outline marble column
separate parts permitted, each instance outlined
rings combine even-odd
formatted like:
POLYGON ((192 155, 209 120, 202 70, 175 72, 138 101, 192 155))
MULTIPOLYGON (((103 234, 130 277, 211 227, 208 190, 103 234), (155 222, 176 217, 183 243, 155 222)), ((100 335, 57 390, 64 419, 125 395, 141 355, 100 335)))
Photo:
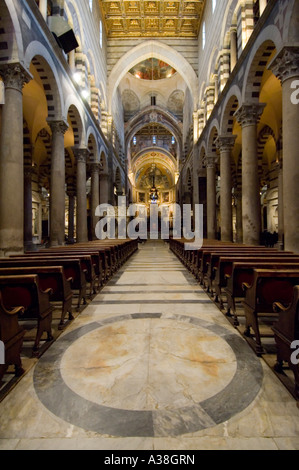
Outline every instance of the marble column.
POLYGON ((233 240, 232 219, 232 188, 231 165, 231 151, 234 146, 236 136, 225 135, 217 137, 216 144, 220 152, 220 175, 221 179, 220 194, 220 214, 221 240, 229 242, 233 240))
POLYGON ((73 244, 75 240, 74 237, 74 232, 75 224, 74 226, 75 208, 75 196, 76 192, 74 187, 70 186, 67 190, 67 195, 69 199, 68 224, 68 242, 69 244, 73 244))
POLYGON ((67 123, 62 120, 48 122, 52 132, 51 173, 50 196, 50 245, 55 246, 64 245, 65 241, 65 160, 64 139, 64 135, 68 127, 67 123))
POLYGON ((109 175, 105 173, 101 173, 103 174, 100 174, 100 204, 104 204, 108 203, 109 197, 109 175))
POLYGON ((33 235, 32 226, 32 184, 33 166, 25 166, 24 171, 24 244, 25 250, 30 250, 33 246, 32 239, 33 235))
POLYGON ((230 34, 230 66, 231 72, 232 72, 236 65, 238 59, 237 44, 237 32, 235 29, 231 29, 230 34))
POLYGON ((85 148, 75 148, 74 151, 77 163, 77 206, 76 223, 77 221, 76 238, 78 243, 88 241, 87 213, 87 206, 86 183, 87 174, 86 167, 87 158, 89 151, 85 148))
POLYGON ((284 248, 284 221, 283 200, 283 167, 281 159, 277 164, 278 178, 278 245, 281 250, 285 249, 284 248))
POLYGON ((215 156, 210 156, 205 158, 205 164, 207 171, 207 235, 208 239, 216 239, 216 184, 215 161, 215 156))
POLYGON ((299 252, 299 219, 298 215, 299 211, 299 167, 298 162, 299 134, 298 130, 299 126, 299 47, 285 47, 278 54, 270 66, 273 72, 280 80, 282 84, 282 123, 283 145, 283 209, 285 250, 299 252))
POLYGON ((30 81, 31 77, 29 73, 19 64, 10 64, 0 66, 0 74, 4 82, 5 94, 5 103, 2 108, 2 123, 0 149, 0 256, 8 255, 11 253, 22 253, 24 249, 24 176, 23 129, 23 99, 22 90, 24 85, 30 81))
POLYGON ((240 109, 234 115, 242 127, 242 207, 243 229, 243 240, 244 244, 253 245, 260 245, 261 225, 260 187, 258 171, 257 142, 257 125, 261 115, 266 105, 259 103, 254 104, 248 103, 242 105, 240 109))
POLYGON ((92 163, 91 166, 91 210, 92 232, 92 239, 96 240, 97 239, 95 231, 96 225, 99 219, 99 218, 95 216, 96 209, 98 206, 100 202, 100 193, 99 178, 100 164, 98 163, 92 163))
POLYGON ((243 234, 242 213, 242 195, 241 191, 235 191, 234 195, 236 208, 236 242, 238 243, 242 243, 243 241, 243 234))

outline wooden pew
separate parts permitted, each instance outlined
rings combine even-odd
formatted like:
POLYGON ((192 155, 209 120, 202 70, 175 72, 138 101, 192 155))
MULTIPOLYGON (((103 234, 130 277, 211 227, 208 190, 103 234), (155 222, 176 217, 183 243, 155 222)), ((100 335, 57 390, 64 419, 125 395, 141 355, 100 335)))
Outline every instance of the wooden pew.
POLYGON ((245 298, 243 302, 246 324, 244 334, 248 341, 253 347, 257 355, 263 354, 264 350, 261 341, 261 337, 259 325, 259 319, 267 317, 272 320, 272 324, 277 315, 273 310, 273 305, 276 301, 282 304, 290 304, 292 300, 294 286, 299 285, 299 270, 278 270, 256 269, 255 268, 252 283, 242 283, 245 290, 245 298), (253 331, 253 335, 251 335, 251 327, 253 331))
POLYGON ((16 308, 21 305, 24 309, 24 313, 19 317, 19 321, 24 320, 34 320, 37 324, 37 330, 33 350, 33 355, 38 357, 40 349, 40 343, 43 333, 47 332, 47 342, 49 343, 53 341, 52 330, 52 317, 53 307, 50 302, 51 288, 45 291, 41 290, 38 275, 20 275, 18 276, 0 276, 0 290, 2 297, 3 304, 7 310, 16 308))
POLYGON ((227 284, 228 277, 231 276, 233 262, 246 262, 253 258, 257 262, 276 261, 283 262, 287 260, 291 261, 298 262, 299 256, 291 253, 278 252, 276 253, 262 254, 259 256, 255 254, 254 256, 246 254, 234 257, 222 255, 219 259, 218 266, 214 268, 215 270, 213 285, 215 296, 214 301, 219 304, 221 309, 224 309, 222 294, 227 284))
POLYGON ((18 316, 24 314, 24 307, 18 307, 11 309, 6 309, 3 303, 2 296, 0 290, 0 340, 4 343, 5 349, 5 364, 0 364, 0 381, 1 381, 9 366, 12 365, 15 367, 15 376, 20 377, 24 372, 23 367, 22 369, 21 353, 25 331, 20 325, 18 320, 18 316))
POLYGON ((95 293, 95 289, 96 277, 94 268, 92 260, 90 254, 74 253, 69 253, 63 252, 59 255, 56 251, 52 253, 46 250, 45 252, 39 252, 35 254, 27 254, 19 256, 14 256, 10 259, 19 260, 25 259, 36 260, 43 260, 48 259, 49 261, 53 260, 52 266, 57 265, 60 260, 77 259, 80 261, 82 269, 85 275, 87 283, 89 283, 90 287, 90 298, 95 293))
POLYGON ((274 333, 274 336, 277 349, 277 361, 273 369, 279 374, 283 374, 283 363, 286 362, 294 374, 295 382, 293 393, 297 400, 299 400, 299 365, 294 362, 291 356, 295 352, 292 346, 293 341, 299 340, 299 285, 295 285, 293 291, 293 296, 291 301, 287 306, 282 304, 281 302, 275 302, 273 306, 274 311, 278 313, 278 320, 273 324, 272 329, 274 333))
POLYGON ((277 253, 277 250, 268 249, 263 247, 251 247, 245 246, 243 247, 231 247, 227 248, 211 249, 208 250, 204 249, 202 254, 198 277, 202 284, 207 288, 208 292, 213 290, 213 282, 216 270, 218 266, 219 260, 222 255, 234 257, 235 256, 259 256, 268 255, 271 253, 277 253))
POLYGON ((82 301, 85 306, 86 302, 86 271, 82 266, 82 261, 77 257, 67 257, 41 258, 41 259, 30 257, 26 258, 9 258, 0 260, 0 268, 9 267, 40 267, 45 266, 50 267, 55 266, 64 268, 65 275, 67 279, 71 279, 71 287, 73 291, 79 290, 78 303, 77 308, 79 309, 82 301))
POLYGON ((77 248, 74 246, 70 247, 64 247, 43 249, 38 251, 26 251, 25 256, 77 256, 75 255, 87 256, 86 261, 85 259, 86 264, 85 268, 86 268, 88 272, 87 277, 87 281, 91 283, 91 288, 93 288, 93 292, 96 293, 102 284, 103 278, 103 272, 101 256, 97 250, 90 250, 82 248, 77 248), (89 255, 91 259, 90 263, 89 257, 89 255))
POLYGON ((243 288, 243 284, 246 283, 250 285, 253 281, 254 269, 268 269, 272 270, 291 269, 299 269, 299 257, 296 259, 276 260, 273 258, 267 258, 263 261, 259 261, 250 259, 244 260, 244 259, 240 262, 234 262, 232 259, 232 272, 230 276, 228 274, 226 288, 224 289, 227 297, 227 308, 226 315, 229 316, 233 315, 234 319, 234 325, 238 327, 239 323, 236 311, 236 303, 242 301, 245 297, 245 292, 243 288))
POLYGON ((0 264, 0 276, 21 275, 35 274, 38 275, 40 283, 40 287, 44 292, 48 289, 52 289, 50 300, 56 302, 62 302, 62 310, 60 323, 57 329, 62 330, 65 326, 65 318, 68 312, 69 320, 70 321, 74 319, 72 312, 72 302, 73 294, 71 287, 72 278, 66 279, 64 268, 59 266, 23 267, 14 267, 2 268, 0 264))

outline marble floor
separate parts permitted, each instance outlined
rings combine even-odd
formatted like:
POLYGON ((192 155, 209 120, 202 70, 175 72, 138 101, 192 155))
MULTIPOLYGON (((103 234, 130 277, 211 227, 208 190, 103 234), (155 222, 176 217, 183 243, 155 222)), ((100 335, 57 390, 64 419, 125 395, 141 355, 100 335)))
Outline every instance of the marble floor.
POLYGON ((284 450, 299 449, 299 410, 294 399, 262 358, 257 357, 237 330, 233 327, 169 249, 168 245, 160 241, 152 241, 141 245, 139 250, 121 269, 57 339, 45 353, 27 372, 0 404, 0 450, 7 450, 170 450, 284 450))

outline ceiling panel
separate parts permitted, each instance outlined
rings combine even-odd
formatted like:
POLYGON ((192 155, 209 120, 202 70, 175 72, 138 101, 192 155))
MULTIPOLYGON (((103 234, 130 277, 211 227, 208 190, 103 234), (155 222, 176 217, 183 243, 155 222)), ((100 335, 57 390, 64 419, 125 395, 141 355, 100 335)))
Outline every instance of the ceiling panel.
POLYGON ((175 1, 157 0, 152 1, 144 0, 131 1, 125 0, 116 1, 104 0, 99 0, 104 20, 108 38, 131 37, 197 37, 199 30, 203 11, 206 0, 173 0, 175 1))

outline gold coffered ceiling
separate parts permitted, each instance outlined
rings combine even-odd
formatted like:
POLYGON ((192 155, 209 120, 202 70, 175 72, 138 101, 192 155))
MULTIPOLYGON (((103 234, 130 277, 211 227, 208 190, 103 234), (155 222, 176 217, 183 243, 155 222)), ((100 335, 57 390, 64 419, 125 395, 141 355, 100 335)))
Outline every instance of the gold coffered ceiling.
POLYGON ((199 31, 205 0, 178 0, 170 1, 160 0, 150 1, 146 0, 130 1, 124 0, 118 1, 100 0, 100 4, 102 11, 108 38, 131 37, 197 37, 199 31))

